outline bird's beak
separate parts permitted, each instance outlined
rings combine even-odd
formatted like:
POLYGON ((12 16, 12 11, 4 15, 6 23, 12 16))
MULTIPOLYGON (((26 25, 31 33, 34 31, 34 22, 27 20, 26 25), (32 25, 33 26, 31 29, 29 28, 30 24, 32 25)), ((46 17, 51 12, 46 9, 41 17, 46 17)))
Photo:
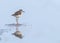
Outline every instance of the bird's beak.
POLYGON ((26 11, 21 11, 24 12, 26 11))

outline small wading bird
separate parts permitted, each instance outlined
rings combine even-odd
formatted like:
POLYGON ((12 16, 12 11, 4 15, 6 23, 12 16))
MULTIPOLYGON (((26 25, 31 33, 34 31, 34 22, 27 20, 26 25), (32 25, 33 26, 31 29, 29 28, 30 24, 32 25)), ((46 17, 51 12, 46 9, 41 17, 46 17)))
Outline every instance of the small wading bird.
POLYGON ((13 14, 11 15, 15 17, 16 17, 16 22, 18 25, 18 19, 22 14, 22 12, 25 12, 21 9, 20 9, 13 14))
POLYGON ((16 24, 12 23, 14 24, 5 24, 8 26, 14 26, 19 25, 17 26, 22 26, 24 24, 19 24, 18 21, 19 17, 21 17, 21 16, 24 11, 21 9, 20 9, 13 14, 11 15, 14 16, 16 19, 16 24))
POLYGON ((13 14, 11 15, 15 17, 16 17, 16 32, 13 33, 13 35, 17 36, 15 37, 23 38, 23 37, 22 33, 18 30, 18 24, 19 26, 18 19, 22 14, 22 12, 25 12, 21 9, 19 10, 13 14))

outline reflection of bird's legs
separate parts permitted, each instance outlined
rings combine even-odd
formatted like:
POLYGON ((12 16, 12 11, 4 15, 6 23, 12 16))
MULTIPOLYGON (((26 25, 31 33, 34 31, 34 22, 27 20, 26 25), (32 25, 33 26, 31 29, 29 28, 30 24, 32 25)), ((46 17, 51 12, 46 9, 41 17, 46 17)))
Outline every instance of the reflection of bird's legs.
POLYGON ((19 31, 17 24, 16 26, 16 31, 19 31))

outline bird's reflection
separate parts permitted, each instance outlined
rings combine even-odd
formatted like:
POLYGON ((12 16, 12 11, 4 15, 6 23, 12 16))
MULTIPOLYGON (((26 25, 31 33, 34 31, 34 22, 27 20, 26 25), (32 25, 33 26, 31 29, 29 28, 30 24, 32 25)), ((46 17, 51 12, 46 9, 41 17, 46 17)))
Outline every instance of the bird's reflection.
POLYGON ((21 39, 23 38, 23 36, 20 31, 17 31, 12 34, 21 39))
POLYGON ((13 33, 11 34, 21 39, 23 38, 23 35, 21 31, 19 31, 19 27, 24 25, 22 24, 17 24, 19 23, 15 24, 6 24, 7 26, 12 27, 16 27, 16 31, 13 33))
POLYGON ((23 36, 21 32, 20 30, 19 32, 18 25, 17 23, 16 27, 16 31, 12 34, 21 39, 23 38, 23 36))

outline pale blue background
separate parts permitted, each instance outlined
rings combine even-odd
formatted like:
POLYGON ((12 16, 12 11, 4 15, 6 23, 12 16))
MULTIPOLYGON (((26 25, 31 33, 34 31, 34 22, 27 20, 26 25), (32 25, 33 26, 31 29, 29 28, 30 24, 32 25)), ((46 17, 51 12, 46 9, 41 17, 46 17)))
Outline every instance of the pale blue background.
MULTIPOLYGON (((13 23, 15 22, 14 17, 11 16, 11 14, 12 14, 16 11, 21 8, 26 12, 22 14, 24 15, 20 18, 19 22, 21 23, 30 24, 31 25, 32 23, 32 26, 30 27, 28 26, 21 29, 21 33, 22 31, 24 35, 24 38, 22 39, 17 38, 11 35, 11 33, 5 34, 7 33, 3 34, 3 38, 4 37, 2 41, 0 41, 0 43, 60 43, 60 0, 0 0, 0 28, 5 28, 5 26, 3 26, 4 24, 13 23)), ((15 30, 14 28, 13 30, 15 30)))

